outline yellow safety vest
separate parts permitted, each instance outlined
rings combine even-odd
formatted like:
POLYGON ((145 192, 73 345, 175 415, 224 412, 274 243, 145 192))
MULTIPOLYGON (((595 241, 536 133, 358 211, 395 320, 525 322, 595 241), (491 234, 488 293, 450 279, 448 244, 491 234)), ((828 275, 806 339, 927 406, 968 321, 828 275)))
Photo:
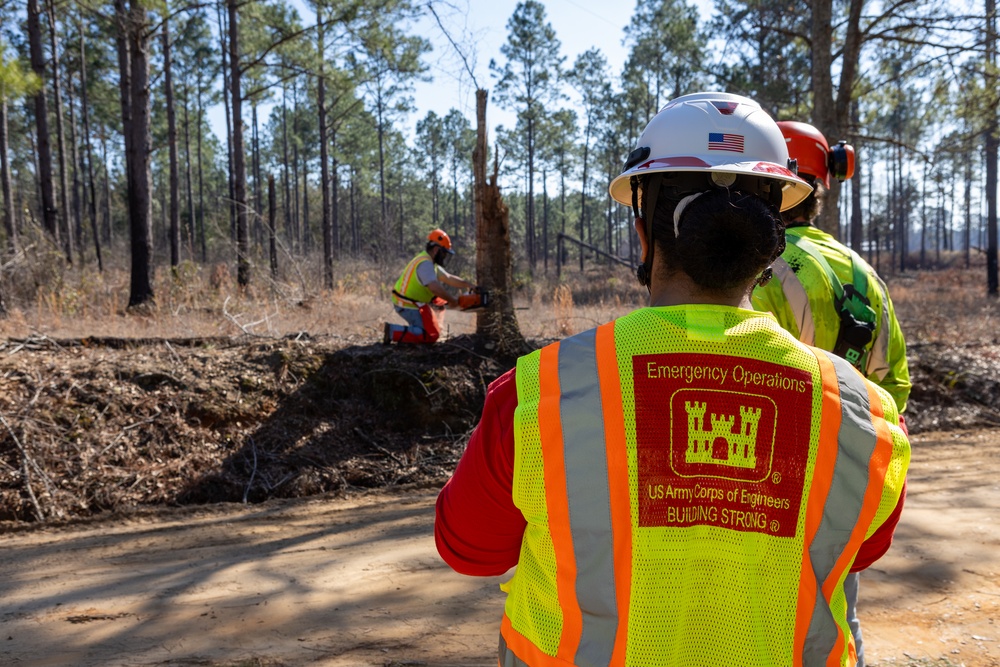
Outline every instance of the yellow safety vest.
POLYGON ((899 500, 910 452, 890 395, 864 379, 842 358, 799 344, 768 315, 735 308, 705 305, 642 309, 616 321, 543 348, 517 361, 513 500, 527 520, 517 571, 508 584, 499 653, 499 665, 586 665, 706 667, 728 666, 855 665, 856 655, 847 620, 843 582, 862 543, 887 519, 899 500))
POLYGON ((839 333, 840 319, 834 304, 834 289, 827 273, 809 253, 796 245, 795 240, 802 239, 816 249, 825 259, 830 268, 842 283, 852 282, 853 265, 868 275, 866 296, 877 316, 873 340, 863 368, 866 377, 888 391, 893 396, 900 412, 904 412, 911 387, 904 340, 887 287, 871 266, 855 253, 825 232, 813 226, 790 227, 786 234, 789 238, 785 251, 773 266, 775 279, 753 291, 752 300, 755 309, 774 314, 780 325, 804 343, 833 351, 839 333))
POLYGON ((430 303, 435 296, 433 292, 419 281, 417 274, 417 267, 424 262, 433 262, 433 260, 425 250, 416 256, 407 264, 395 285, 392 300, 395 305, 408 308, 417 308, 423 304, 430 303), (398 295, 405 297, 401 299, 398 295))

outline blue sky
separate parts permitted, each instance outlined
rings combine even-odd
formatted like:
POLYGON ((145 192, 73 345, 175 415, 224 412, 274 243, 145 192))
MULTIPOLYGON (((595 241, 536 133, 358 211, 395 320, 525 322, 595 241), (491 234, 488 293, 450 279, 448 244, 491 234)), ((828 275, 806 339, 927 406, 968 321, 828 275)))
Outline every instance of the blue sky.
MULTIPOLYGON (((601 48, 613 73, 620 72, 627 57, 627 50, 622 43, 625 28, 635 8, 635 0, 619 3, 603 0, 542 0, 549 20, 561 43, 566 65, 570 66, 579 54, 593 47, 601 48)), ((412 137, 416 123, 432 110, 443 116, 452 108, 457 108, 474 123, 475 107, 475 87, 464 72, 464 67, 432 17, 428 16, 412 27, 413 31, 430 40, 434 49, 424 57, 431 81, 417 83, 412 94, 415 110, 405 121, 405 130, 412 137)), ((490 90, 496 82, 490 77, 489 64, 491 58, 504 62, 500 49, 507 38, 506 24, 518 4, 517 0, 438 0, 434 3, 439 15, 452 37, 466 48, 478 82, 490 90)), ((515 115, 491 102, 487 119, 492 134, 497 125, 513 126, 515 115)), ((220 138, 225 138, 224 111, 221 104, 209 111, 212 126, 220 138)), ((314 16, 303 0, 291 0, 307 24, 315 21, 314 16)), ((703 22, 712 10, 712 0, 693 0, 703 22)))
MULTIPOLYGON (((625 29, 634 11, 635 0, 617 3, 604 0, 543 0, 548 19, 561 43, 566 65, 570 66, 579 54, 593 47, 599 48, 605 55, 613 72, 620 72, 627 58, 627 50, 622 43, 625 29)), ((517 0, 456 0, 439 13, 454 38, 473 36, 475 40, 475 72, 480 85, 492 89, 495 82, 490 76, 488 64, 491 58, 504 62, 500 49, 507 38, 507 22, 517 6, 517 0)), ((462 65, 432 19, 418 25, 418 32, 431 40, 435 50, 426 57, 434 82, 417 84, 413 98, 418 110, 409 121, 411 127, 430 110, 442 115, 454 106, 474 120, 475 103, 474 88, 467 77, 458 77, 462 65)), ((492 103, 488 109, 488 123, 491 129, 500 124, 510 127, 515 122, 514 115, 492 103)), ((703 20, 712 11, 712 0, 693 0, 703 20)))

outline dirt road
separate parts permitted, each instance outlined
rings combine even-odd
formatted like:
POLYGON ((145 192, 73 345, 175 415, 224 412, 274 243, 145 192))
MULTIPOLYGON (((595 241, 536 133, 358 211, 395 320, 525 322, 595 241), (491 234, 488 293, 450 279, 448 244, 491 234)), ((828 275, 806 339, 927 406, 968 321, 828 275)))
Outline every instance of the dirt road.
MULTIPOLYGON (((219 507, 0 536, 0 664, 52 666, 185 665, 378 665, 492 665, 502 600, 497 579, 474 580, 451 573, 436 556, 431 535, 434 490, 416 490, 404 495, 374 495, 345 500, 286 501, 248 507, 219 507)), ((916 435, 907 506, 891 552, 862 576, 861 613, 870 665, 1000 666, 1000 430, 916 435)))

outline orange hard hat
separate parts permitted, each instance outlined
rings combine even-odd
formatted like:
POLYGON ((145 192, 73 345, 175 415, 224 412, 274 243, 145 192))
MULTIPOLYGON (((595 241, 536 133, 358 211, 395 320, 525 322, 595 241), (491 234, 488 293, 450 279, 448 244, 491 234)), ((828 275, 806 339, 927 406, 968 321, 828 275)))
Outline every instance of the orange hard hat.
POLYGON ((440 229, 435 229, 428 234, 428 241, 438 245, 445 249, 449 254, 454 254, 451 240, 447 233, 440 229))
POLYGON ((799 174, 813 177, 822 181, 826 187, 830 187, 830 178, 831 174, 840 181, 853 177, 855 164, 854 148, 842 140, 831 149, 824 135, 815 127, 806 123, 794 121, 778 121, 778 125, 786 142, 790 159, 796 160, 799 174))

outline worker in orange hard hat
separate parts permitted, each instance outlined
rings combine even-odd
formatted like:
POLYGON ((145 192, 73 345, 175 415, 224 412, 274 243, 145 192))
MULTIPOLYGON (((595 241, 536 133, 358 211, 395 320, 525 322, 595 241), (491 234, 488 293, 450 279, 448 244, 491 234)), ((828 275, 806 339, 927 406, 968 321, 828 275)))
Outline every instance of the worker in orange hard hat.
POLYGON ((445 285, 465 290, 478 291, 477 285, 448 272, 444 267, 455 253, 449 235, 441 229, 434 229, 428 235, 425 250, 416 255, 406 266, 396 283, 392 293, 392 300, 396 312, 407 322, 407 326, 385 323, 383 343, 435 343, 440 336, 444 307, 459 308, 459 300, 446 289, 445 285))
MULTIPOLYGON (((777 123, 784 137, 790 158, 796 161, 798 174, 816 189, 798 205, 782 212, 785 229, 786 249, 774 264, 775 280, 755 288, 752 295, 753 306, 758 310, 772 312, 781 326, 804 343, 832 352, 846 359, 869 380, 889 392, 899 410, 901 427, 905 430, 904 412, 911 387, 904 340, 887 288, 873 268, 852 250, 812 224, 820 213, 826 188, 830 186, 831 176, 841 181, 851 178, 854 171, 854 148, 841 141, 831 148, 822 132, 810 124, 794 121, 781 121, 777 123)), ((861 628, 857 613, 859 570, 853 570, 844 581, 848 623, 855 641, 858 667, 865 665, 861 628)))

